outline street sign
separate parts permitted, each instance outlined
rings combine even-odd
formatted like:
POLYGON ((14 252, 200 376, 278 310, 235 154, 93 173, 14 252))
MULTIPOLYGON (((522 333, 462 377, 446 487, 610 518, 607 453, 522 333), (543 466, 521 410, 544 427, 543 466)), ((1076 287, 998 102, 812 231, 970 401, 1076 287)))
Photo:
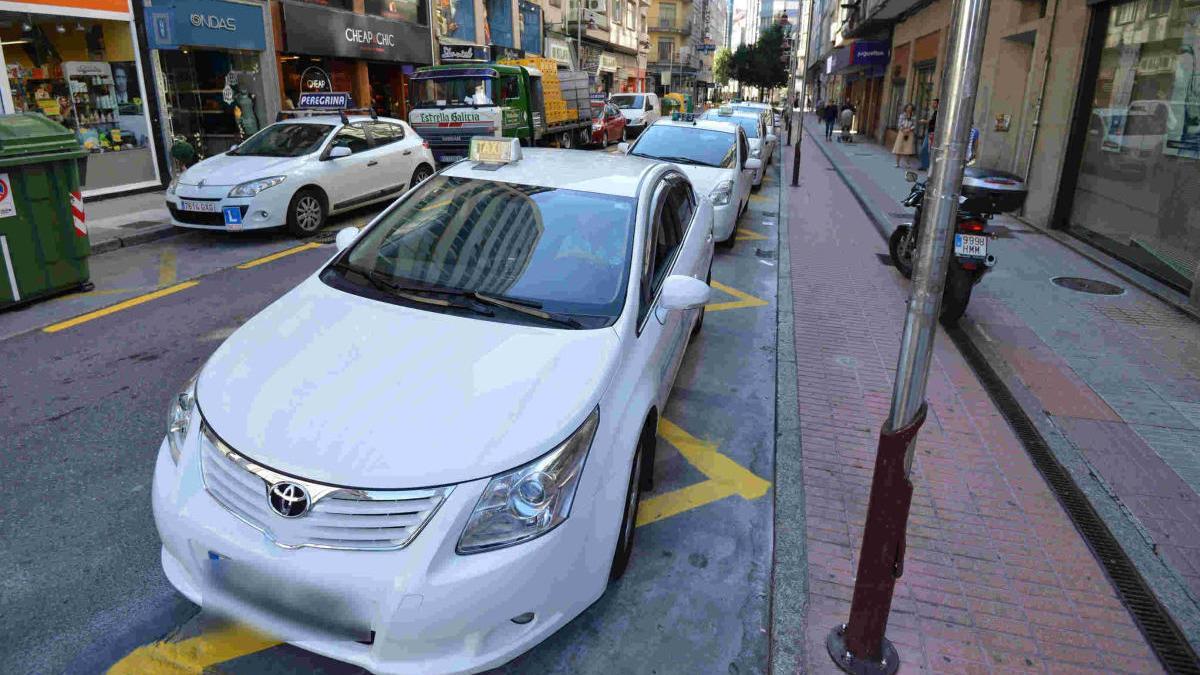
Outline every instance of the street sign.
POLYGON ((349 93, 339 92, 304 92, 300 94, 297 108, 315 108, 342 109, 350 107, 351 102, 349 93))

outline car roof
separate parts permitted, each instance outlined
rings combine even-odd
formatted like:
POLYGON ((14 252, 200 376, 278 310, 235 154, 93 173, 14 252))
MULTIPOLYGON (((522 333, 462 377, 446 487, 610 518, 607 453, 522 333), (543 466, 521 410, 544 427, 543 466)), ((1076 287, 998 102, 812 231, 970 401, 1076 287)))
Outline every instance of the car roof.
POLYGON ((643 173, 662 162, 627 155, 547 148, 521 148, 522 159, 494 170, 475 168, 476 163, 469 160, 463 160, 444 170, 442 175, 561 189, 566 189, 625 197, 636 197, 643 173))
POLYGON ((705 129, 734 134, 739 127, 735 124, 729 122, 717 120, 697 118, 694 123, 689 121, 679 120, 672 120, 668 118, 661 118, 650 126, 669 126, 693 128, 705 129))
POLYGON ((761 115, 758 113, 750 111, 738 110, 734 108, 729 115, 721 115, 717 109, 713 109, 703 112, 704 119, 710 119, 724 117, 729 117, 756 118, 761 119, 761 115))
MULTIPOLYGON (((342 122, 341 116, 334 114, 288 117, 276 122, 282 124, 299 124, 310 123, 319 124, 340 125, 342 122)), ((370 121, 376 121, 392 123, 400 123, 402 120, 395 118, 381 116, 374 118, 368 115, 347 115, 347 120, 351 123, 370 121)))

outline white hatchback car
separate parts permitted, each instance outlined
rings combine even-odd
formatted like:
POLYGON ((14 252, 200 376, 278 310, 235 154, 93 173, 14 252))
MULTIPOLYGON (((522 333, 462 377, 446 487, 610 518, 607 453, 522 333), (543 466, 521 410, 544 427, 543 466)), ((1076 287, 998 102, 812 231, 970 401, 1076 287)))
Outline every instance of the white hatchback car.
POLYGON ((777 139, 775 135, 768 133, 762 116, 753 112, 739 112, 726 107, 719 109, 708 110, 701 115, 700 119, 733 123, 741 126, 747 138, 750 150, 750 157, 760 159, 762 166, 755 170, 752 185, 756 188, 760 186, 765 172, 765 168, 777 139))
POLYGON ((708 197, 714 204, 714 238, 719 246, 733 248, 738 219, 747 205, 754 175, 762 169, 762 160, 750 156, 749 145, 744 132, 739 125, 725 121, 699 120, 692 116, 675 114, 648 127, 632 146, 622 143, 622 149, 633 155, 677 164, 686 174, 697 192, 708 197))
POLYGON ((640 492, 651 485, 656 428, 691 336, 702 320, 713 253, 712 209, 674 165, 618 155, 519 147, 514 139, 486 163, 465 160, 445 169, 389 207, 359 234, 350 227, 338 234, 339 253, 316 273, 236 330, 171 402, 167 434, 158 451, 151 496, 166 577, 188 599, 316 652, 380 673, 471 673, 505 663, 544 639, 591 605, 624 570, 632 549, 640 492))
POLYGON ((174 226, 235 231, 284 226, 295 236, 307 236, 321 229, 328 215, 393 198, 433 174, 435 165, 429 146, 402 120, 378 117, 325 115, 284 120, 266 127, 226 153, 210 157, 185 170, 167 189, 166 201, 174 226))

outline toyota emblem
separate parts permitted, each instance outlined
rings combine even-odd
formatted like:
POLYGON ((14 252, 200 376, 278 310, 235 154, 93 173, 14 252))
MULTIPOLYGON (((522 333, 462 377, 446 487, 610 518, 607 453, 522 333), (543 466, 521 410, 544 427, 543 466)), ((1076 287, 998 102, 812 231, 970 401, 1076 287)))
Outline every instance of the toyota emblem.
POLYGON ((271 486, 268 492, 269 502, 273 511, 284 518, 295 518, 303 515, 308 511, 310 504, 310 498, 306 489, 301 485, 291 482, 280 482, 271 486))

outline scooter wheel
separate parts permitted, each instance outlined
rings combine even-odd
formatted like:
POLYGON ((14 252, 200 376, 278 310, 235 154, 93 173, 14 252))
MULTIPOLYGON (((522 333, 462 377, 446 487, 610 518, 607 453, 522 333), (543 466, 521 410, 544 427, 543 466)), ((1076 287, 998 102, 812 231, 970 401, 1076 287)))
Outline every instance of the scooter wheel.
POLYGON ((893 232, 889 239, 889 254, 894 265, 905 278, 911 279, 913 272, 913 255, 915 248, 912 228, 908 226, 899 226, 893 232))

